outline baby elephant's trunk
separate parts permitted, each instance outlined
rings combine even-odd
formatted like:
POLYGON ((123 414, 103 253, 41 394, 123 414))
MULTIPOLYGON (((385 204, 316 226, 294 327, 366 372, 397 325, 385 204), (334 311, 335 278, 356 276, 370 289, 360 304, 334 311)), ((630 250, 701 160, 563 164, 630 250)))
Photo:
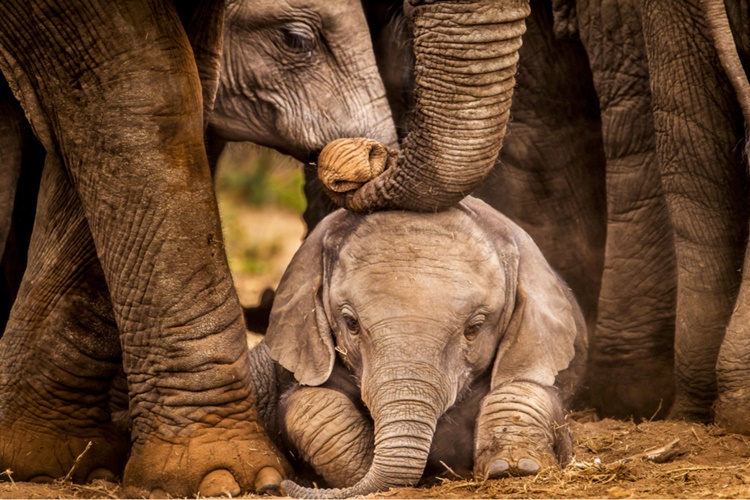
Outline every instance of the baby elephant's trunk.
POLYGON ((419 482, 425 468, 438 419, 452 403, 444 390, 443 376, 435 370, 430 370, 430 377, 426 378, 424 373, 417 373, 414 366, 397 369, 389 367, 386 371, 393 377, 388 381, 378 384, 371 392, 363 380, 363 399, 371 411, 375 425, 375 446, 373 462, 366 475, 356 484, 348 488, 334 489, 319 489, 305 488, 286 480, 282 485, 288 495, 298 498, 343 498, 365 495, 395 487, 413 486, 419 482))

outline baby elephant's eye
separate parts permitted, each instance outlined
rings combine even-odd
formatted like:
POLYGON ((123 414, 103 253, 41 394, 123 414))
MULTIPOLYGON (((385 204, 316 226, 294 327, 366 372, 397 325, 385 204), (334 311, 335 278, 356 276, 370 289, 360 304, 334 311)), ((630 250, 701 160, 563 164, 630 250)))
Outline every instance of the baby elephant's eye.
POLYGON ((347 313, 343 313, 343 318, 345 325, 350 334, 355 335, 359 334, 360 326, 359 322, 356 317, 347 313))
POLYGON ((472 341, 477 337, 481 330, 481 329, 484 324, 484 318, 476 319, 466 326, 464 330, 464 335, 467 340, 472 341))

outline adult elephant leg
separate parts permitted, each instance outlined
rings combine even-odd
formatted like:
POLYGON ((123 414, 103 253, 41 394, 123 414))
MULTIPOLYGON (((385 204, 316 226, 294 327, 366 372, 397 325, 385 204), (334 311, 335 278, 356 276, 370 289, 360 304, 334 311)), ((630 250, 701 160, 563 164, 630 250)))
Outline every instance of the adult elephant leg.
MULTIPOLYGON (((718 397, 714 407, 715 421, 732 432, 750 434, 750 333, 748 329, 750 322, 750 255, 746 247, 741 283, 737 300, 724 338, 722 342, 717 363, 717 381, 718 397)), ((741 61, 746 60, 750 52, 750 41, 745 37, 734 36, 733 31, 744 32, 746 25, 733 30, 729 24, 733 21, 743 22, 743 17, 731 9, 731 4, 704 2, 703 6, 707 21, 711 27, 712 39, 717 47, 722 65, 733 86, 739 102, 742 107, 746 132, 750 123, 750 83, 741 61)), ((747 138, 745 144, 745 152, 748 147, 747 138)))
POLYGON ((553 33, 553 14, 547 2, 532 0, 531 10, 519 55, 520 61, 508 132, 498 162, 474 194, 517 222, 530 234, 552 266, 573 290, 585 314, 589 331, 594 330, 603 262, 606 221, 604 182, 605 159, 602 143, 600 113, 586 54, 578 40, 557 39, 553 33))
POLYGON ((602 414, 620 417, 649 417, 666 412, 672 399, 672 352, 675 274, 670 224, 661 188, 654 139, 648 71, 640 22, 640 2, 633 0, 584 0, 578 2, 577 13, 581 38, 588 53, 601 108, 603 141, 606 156, 607 234, 597 324, 591 345, 588 381, 591 401, 602 414))
POLYGON ((750 256, 746 252, 743 270, 743 276, 737 300, 724 338, 720 348, 716 367, 718 396, 714 409, 716 422, 731 432, 750 434, 750 333, 747 328, 750 323, 750 279, 747 275, 750 270, 750 256))
MULTIPOLYGON (((16 191, 20 176, 23 145, 23 136, 25 119, 22 110, 12 93, 6 81, 0 76, 0 227, 0 256, 4 256, 6 252, 6 247, 14 247, 14 244, 8 245, 9 239, 14 240, 11 227, 16 191)), ((0 337, 5 327, 17 290, 17 284, 13 282, 13 268, 8 268, 6 264, 7 259, 3 258, 0 264, 0 297, 0 337)))
POLYGON ((3 252, 9 234, 17 184, 20 176, 24 128, 25 118, 23 112, 5 80, 0 75, 0 157, 2 161, 0 165, 0 253, 3 252))
POLYGON ((0 164, 0 253, 3 257, 0 261, 0 337, 5 329, 12 305, 16 298, 27 263, 27 253, 35 216, 38 191, 46 153, 44 148, 34 136, 22 109, 4 78, 0 74, 0 156, 2 160, 0 164))
POLYGON ((204 479, 233 494, 252 488, 257 473, 269 465, 284 472, 286 466, 257 423, 249 375, 246 344, 240 306, 228 270, 214 194, 204 148, 201 85, 190 45, 174 7, 159 1, 135 0, 112 3, 4 2, 0 7, 0 44, 2 68, 48 150, 59 149, 68 174, 80 198, 111 297, 123 349, 123 362, 129 385, 133 448, 124 473, 124 483, 131 495, 144 490, 180 496, 197 494, 204 479))
POLYGON ((737 297, 747 231, 747 176, 742 158, 743 118, 730 85, 726 79, 706 28, 698 1, 649 1, 644 2, 643 24, 653 91, 657 147, 661 165, 663 184, 674 227, 678 270, 675 346, 675 368, 676 396, 670 415, 675 418, 704 421, 711 417, 711 409, 717 394, 716 365, 719 349, 737 297))
POLYGON ((40 210, 30 249, 30 265, 4 336, 0 342, 0 395, 2 407, 0 418, 0 467, 11 469, 16 480, 53 481, 73 470, 72 479, 79 482, 97 477, 112 479, 121 472, 129 446, 129 439, 112 425, 108 407, 110 385, 121 364, 119 337, 102 272, 80 203, 56 157, 50 155, 45 169, 40 200, 40 210), (80 454, 81 460, 73 471, 75 460, 80 454))

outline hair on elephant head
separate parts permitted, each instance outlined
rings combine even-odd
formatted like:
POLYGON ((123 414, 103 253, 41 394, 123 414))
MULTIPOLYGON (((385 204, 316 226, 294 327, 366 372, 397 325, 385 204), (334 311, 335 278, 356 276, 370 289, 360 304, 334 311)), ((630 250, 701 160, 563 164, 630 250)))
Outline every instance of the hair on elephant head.
POLYGON ((285 487, 292 496, 341 497, 417 483, 431 464, 445 463, 453 468, 482 477, 535 473, 540 467, 568 459, 571 439, 559 426, 563 419, 563 402, 570 399, 581 377, 587 345, 581 313, 568 288, 551 269, 531 239, 515 224, 479 200, 468 198, 455 208, 433 214, 393 211, 359 215, 340 210, 326 218, 305 241, 282 278, 266 338, 259 348, 297 378, 281 389, 276 422, 286 442, 332 486, 345 489, 308 490, 288 481, 285 487))

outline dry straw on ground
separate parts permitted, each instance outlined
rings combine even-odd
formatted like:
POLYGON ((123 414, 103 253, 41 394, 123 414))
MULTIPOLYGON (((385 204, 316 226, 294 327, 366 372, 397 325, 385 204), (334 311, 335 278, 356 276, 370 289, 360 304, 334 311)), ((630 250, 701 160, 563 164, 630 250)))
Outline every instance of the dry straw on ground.
MULTIPOLYGON (((724 432, 721 428, 692 423, 657 421, 638 424, 613 420, 596 421, 589 412, 572 416, 570 423, 576 441, 574 461, 565 468, 547 468, 532 477, 484 481, 458 479, 448 470, 429 487, 395 489, 370 496, 374 498, 750 498, 750 438, 724 432)), ((36 485, 10 481, 7 474, 0 473, 0 498, 116 498, 120 490, 116 484, 100 481, 84 486, 62 482, 49 485, 36 485)))

